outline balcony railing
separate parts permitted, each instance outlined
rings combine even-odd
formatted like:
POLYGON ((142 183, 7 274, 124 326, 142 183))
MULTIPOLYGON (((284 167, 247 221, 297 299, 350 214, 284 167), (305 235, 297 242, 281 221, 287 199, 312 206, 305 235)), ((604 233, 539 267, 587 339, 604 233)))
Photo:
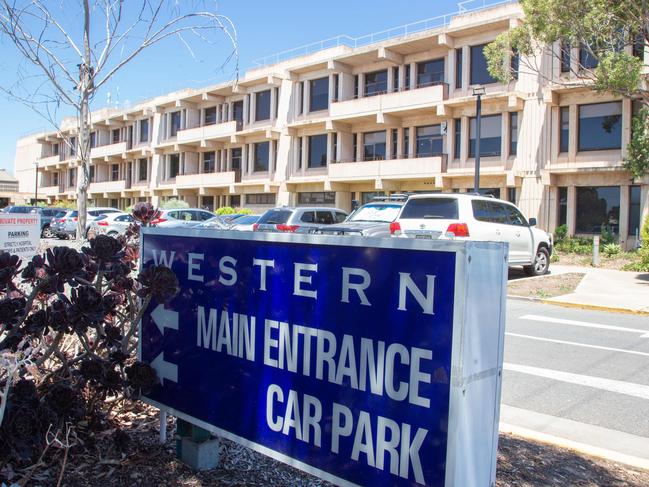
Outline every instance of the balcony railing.
POLYGON ((127 143, 125 142, 116 143, 102 146, 95 147, 91 149, 91 158, 102 158, 104 157, 121 155, 122 153, 126 152, 127 148, 127 143))
POLYGON ((195 188, 207 186, 227 186, 241 181, 241 170, 239 169, 229 171, 191 174, 177 175, 175 179, 176 186, 182 188, 195 188))
POLYGON ((215 124, 207 125, 178 131, 176 138, 176 143, 185 143, 198 142, 202 140, 225 138, 229 137, 241 129, 242 124, 236 120, 215 124))
POLYGON ((114 181, 93 182, 89 184, 89 192, 94 193, 107 193, 120 192, 126 189, 126 180, 118 180, 114 181))
POLYGON ((329 165, 328 174, 330 178, 338 180, 357 180, 383 178, 401 179, 430 177, 447 172, 447 154, 420 154, 418 155, 404 155, 391 159, 381 159, 362 161, 336 161, 329 165))

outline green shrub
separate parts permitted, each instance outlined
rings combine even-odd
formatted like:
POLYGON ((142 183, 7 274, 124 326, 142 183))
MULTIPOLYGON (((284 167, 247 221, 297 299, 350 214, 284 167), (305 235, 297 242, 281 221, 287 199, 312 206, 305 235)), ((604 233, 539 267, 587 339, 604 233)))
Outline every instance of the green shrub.
POLYGON ((180 200, 176 198, 173 198, 166 201, 160 205, 160 208, 164 209, 183 208, 189 208, 190 205, 186 202, 184 200, 180 200))
POLYGON ((583 254, 587 254, 592 252, 592 240, 587 238, 577 237, 568 237, 560 241, 555 244, 555 248, 560 251, 568 253, 583 254))
POLYGON ((228 206, 224 206, 226 207, 221 207, 216 210, 215 213, 217 215, 226 215, 235 214, 236 210, 232 207, 228 206))
POLYGON ((640 248, 637 253, 638 260, 625 266, 624 270, 640 272, 649 272, 649 240, 645 240, 640 248))
POLYGON ((643 223, 643 224, 641 232, 641 240, 645 243, 649 243, 649 216, 648 214, 643 223))
POLYGON ((555 242, 557 243, 563 241, 567 236, 568 228, 566 224, 565 224, 558 226, 555 230, 554 234, 555 242))
POLYGON ((612 257, 612 256, 620 254, 622 250, 620 245, 616 243, 606 243, 608 244, 604 244, 602 248, 602 252, 608 257, 612 257))
POLYGON ((253 214, 253 211, 251 209, 245 208, 236 208, 235 211, 235 213, 240 214, 249 215, 253 214))
POLYGON ((610 227, 610 226, 603 224, 601 226, 601 231, 600 240, 602 245, 603 245, 616 242, 616 238, 610 227))

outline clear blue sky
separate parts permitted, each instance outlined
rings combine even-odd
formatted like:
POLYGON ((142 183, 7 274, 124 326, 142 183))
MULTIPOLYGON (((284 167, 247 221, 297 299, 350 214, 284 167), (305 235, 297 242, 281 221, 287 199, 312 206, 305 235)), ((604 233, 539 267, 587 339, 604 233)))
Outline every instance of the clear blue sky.
MULTIPOLYGON (((387 0, 331 0, 324 2, 301 0, 282 0, 275 2, 260 0, 220 0, 219 11, 233 20, 238 34, 242 72, 251 66, 253 60, 280 51, 343 34, 355 37, 423 19, 457 11, 457 3, 453 0, 402 0, 398 2, 387 0)), ((226 75, 219 69, 227 52, 227 41, 197 51, 194 61, 180 41, 173 39, 153 48, 132 61, 95 99, 92 108, 96 109, 106 105, 108 91, 113 101, 134 102, 187 86, 195 87, 221 81, 226 75)), ((3 115, 0 133, 0 168, 8 169, 12 175, 16 139, 25 134, 51 128, 46 121, 23 105, 0 95, 0 111, 3 115)), ((0 39, 0 85, 7 86, 15 83, 17 58, 13 46, 0 39)))

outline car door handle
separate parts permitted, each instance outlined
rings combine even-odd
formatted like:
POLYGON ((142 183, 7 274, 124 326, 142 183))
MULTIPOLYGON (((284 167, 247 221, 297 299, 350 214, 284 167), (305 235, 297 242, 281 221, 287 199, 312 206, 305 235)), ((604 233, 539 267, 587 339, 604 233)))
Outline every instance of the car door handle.
POLYGON ((517 236, 515 237, 520 237, 521 234, 520 231, 517 231, 515 235, 517 236))

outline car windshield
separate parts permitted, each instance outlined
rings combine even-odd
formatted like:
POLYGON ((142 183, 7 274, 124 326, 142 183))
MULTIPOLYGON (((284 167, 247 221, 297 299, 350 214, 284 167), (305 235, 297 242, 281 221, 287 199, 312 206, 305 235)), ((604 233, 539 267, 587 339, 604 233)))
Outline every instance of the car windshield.
POLYGON ((282 224, 287 222, 292 214, 292 210, 269 210, 261 216, 258 221, 259 224, 282 224))
POLYGON ((458 219, 458 207, 456 198, 411 198, 406 204, 400 217, 402 219, 458 219))
POLYGON ((360 208, 346 220, 352 222, 380 222, 389 223, 395 220, 401 207, 400 205, 375 205, 369 204, 360 208))

